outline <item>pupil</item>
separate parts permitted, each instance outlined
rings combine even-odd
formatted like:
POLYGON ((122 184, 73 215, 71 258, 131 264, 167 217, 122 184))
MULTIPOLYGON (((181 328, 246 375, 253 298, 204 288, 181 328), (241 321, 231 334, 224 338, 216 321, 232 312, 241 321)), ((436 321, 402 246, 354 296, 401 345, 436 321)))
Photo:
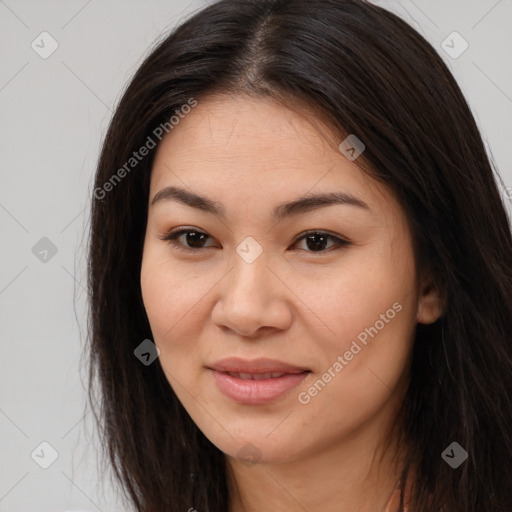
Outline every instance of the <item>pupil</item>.
POLYGON ((191 231, 187 233, 187 243, 192 247, 201 247, 201 241, 204 242, 204 235, 205 234, 192 231, 191 231), (194 241, 194 236, 199 237, 199 241, 197 238, 194 241))
POLYGON ((327 238, 325 235, 319 234, 316 234, 312 235, 308 235, 306 239, 308 248, 311 249, 325 249, 325 243, 327 238))

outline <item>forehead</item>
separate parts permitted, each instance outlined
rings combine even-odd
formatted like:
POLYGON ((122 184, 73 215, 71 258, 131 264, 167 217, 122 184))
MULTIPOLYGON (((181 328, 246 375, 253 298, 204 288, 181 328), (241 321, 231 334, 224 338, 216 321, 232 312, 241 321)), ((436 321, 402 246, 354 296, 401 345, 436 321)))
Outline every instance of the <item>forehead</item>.
POLYGON ((167 134, 157 148, 151 176, 151 197, 164 186, 178 184, 216 197, 220 191, 225 196, 236 191, 240 195, 246 194, 248 200, 255 197, 268 201, 286 196, 303 195, 309 191, 340 190, 365 197, 366 202, 380 203, 390 200, 389 194, 382 186, 362 171, 354 161, 350 161, 339 151, 337 137, 318 117, 302 108, 298 111, 287 108, 273 99, 257 99, 245 96, 216 95, 205 98, 167 134))

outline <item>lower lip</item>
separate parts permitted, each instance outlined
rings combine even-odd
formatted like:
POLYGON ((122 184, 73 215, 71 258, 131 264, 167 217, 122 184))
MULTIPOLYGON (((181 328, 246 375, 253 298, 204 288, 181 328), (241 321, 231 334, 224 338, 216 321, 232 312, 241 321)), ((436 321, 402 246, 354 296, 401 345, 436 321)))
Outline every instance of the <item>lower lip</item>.
POLYGON ((253 405, 269 403, 277 399, 301 383, 310 372, 305 372, 294 374, 286 374, 280 377, 269 379, 254 380, 250 379, 242 379, 223 373, 214 370, 210 370, 213 374, 217 385, 220 391, 228 397, 239 403, 253 405))

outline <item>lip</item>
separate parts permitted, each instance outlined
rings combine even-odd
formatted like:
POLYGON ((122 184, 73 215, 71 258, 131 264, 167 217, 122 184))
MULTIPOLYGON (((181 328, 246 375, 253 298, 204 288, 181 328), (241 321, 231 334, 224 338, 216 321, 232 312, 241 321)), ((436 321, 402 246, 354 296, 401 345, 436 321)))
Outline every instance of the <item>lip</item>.
POLYGON ((259 405, 273 402, 301 383, 311 371, 306 368, 291 365, 280 361, 263 358, 252 360, 245 360, 238 358, 223 359, 208 367, 213 376, 219 390, 229 398, 240 404, 253 405, 259 405), (255 380, 242 378, 228 374, 227 372, 260 375, 270 373, 283 373, 283 376, 255 380))
POLYGON ((263 358, 248 360, 236 357, 228 357, 220 360, 213 364, 208 366, 211 369, 219 372, 250 373, 258 374, 275 372, 288 373, 300 373, 305 371, 309 371, 309 369, 301 366, 296 366, 273 359, 263 358))

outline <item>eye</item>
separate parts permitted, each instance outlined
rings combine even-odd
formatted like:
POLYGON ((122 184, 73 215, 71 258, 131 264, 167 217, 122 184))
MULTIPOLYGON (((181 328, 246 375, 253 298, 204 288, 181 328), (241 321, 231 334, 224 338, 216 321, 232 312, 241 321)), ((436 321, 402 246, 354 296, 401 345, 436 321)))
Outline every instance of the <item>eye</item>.
MULTIPOLYGON (((175 230, 171 231, 159 237, 162 240, 166 241, 179 250, 192 252, 196 252, 201 249, 216 247, 215 245, 205 245, 208 239, 212 239, 208 234, 197 229, 185 228, 175 230)), ((322 231, 309 231, 296 238, 292 246, 293 247, 304 240, 307 249, 301 249, 307 252, 320 253, 324 253, 343 247, 351 245, 351 242, 347 240, 322 231), (328 246, 329 239, 333 243, 328 246)))
POLYGON ((351 245, 350 241, 341 238, 322 231, 310 231, 297 238, 293 245, 295 245, 299 242, 304 241, 307 248, 306 252, 322 253, 331 252, 325 249, 334 249, 334 250, 351 245), (333 241, 332 245, 326 247, 329 240, 333 241))
POLYGON ((178 250, 191 251, 198 249, 206 248, 215 246, 205 246, 204 244, 207 239, 211 238, 209 235, 199 230, 193 229, 182 229, 171 231, 159 238, 168 242, 178 250))

